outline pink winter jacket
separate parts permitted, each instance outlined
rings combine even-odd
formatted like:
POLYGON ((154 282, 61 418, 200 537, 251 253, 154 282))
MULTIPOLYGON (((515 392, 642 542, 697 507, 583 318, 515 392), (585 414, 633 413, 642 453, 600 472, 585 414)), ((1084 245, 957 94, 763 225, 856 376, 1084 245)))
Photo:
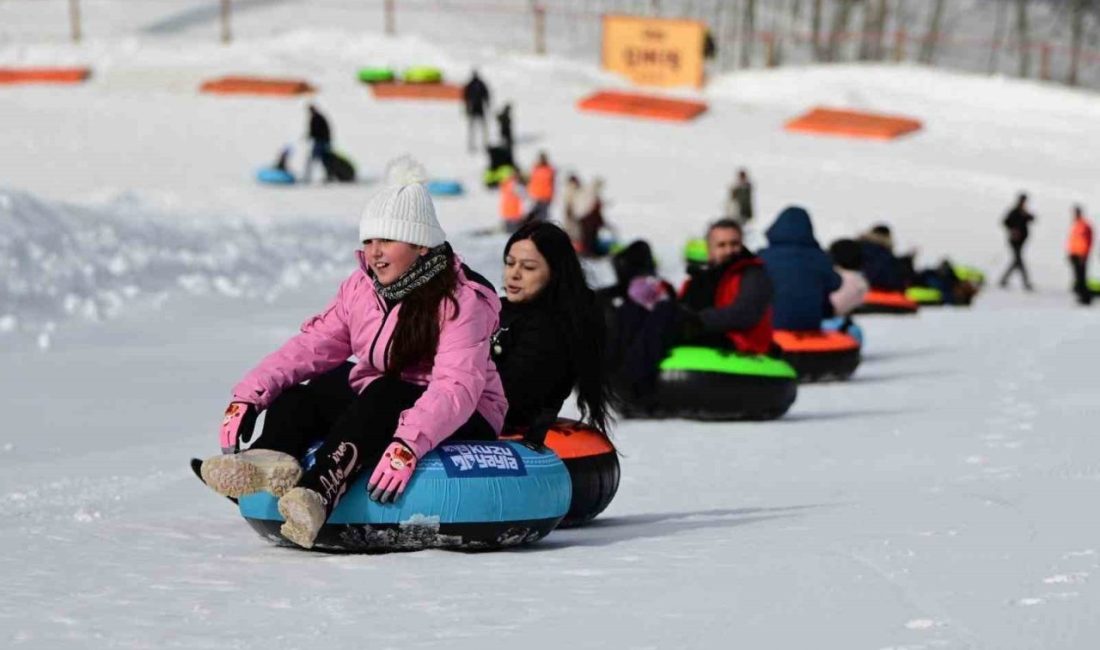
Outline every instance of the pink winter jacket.
POLYGON ((852 270, 843 269, 836 267, 842 281, 840 288, 830 294, 830 300, 836 316, 845 316, 862 304, 869 287, 868 283, 861 272, 852 270))
MULTIPOLYGON (((469 419, 476 409, 499 434, 508 405, 497 370, 490 356, 490 337, 499 324, 500 301, 494 291, 467 278, 457 258, 458 278, 456 293, 460 314, 452 321, 453 308, 449 301, 444 301, 438 348, 432 364, 402 372, 402 379, 427 387, 426 392, 400 416, 395 434, 422 458, 469 419)), ((353 389, 358 393, 384 373, 388 347, 400 313, 400 303, 387 314, 384 301, 376 292, 361 251, 357 252, 360 268, 342 283, 334 300, 324 311, 303 323, 301 332, 265 358, 233 388, 233 400, 255 404, 260 411, 267 408, 283 390, 333 369, 354 355, 357 361, 348 378, 353 389)))

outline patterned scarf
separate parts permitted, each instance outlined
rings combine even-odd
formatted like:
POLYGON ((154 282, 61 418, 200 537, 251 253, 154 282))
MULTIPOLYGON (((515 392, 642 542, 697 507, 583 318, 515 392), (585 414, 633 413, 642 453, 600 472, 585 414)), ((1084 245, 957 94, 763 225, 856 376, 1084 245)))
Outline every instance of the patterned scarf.
POLYGON ((449 244, 445 243, 429 250, 428 254, 419 257, 416 262, 398 278, 389 285, 382 285, 374 275, 371 276, 377 293, 384 299, 391 301, 400 301, 414 290, 430 281, 442 271, 448 263, 449 244))

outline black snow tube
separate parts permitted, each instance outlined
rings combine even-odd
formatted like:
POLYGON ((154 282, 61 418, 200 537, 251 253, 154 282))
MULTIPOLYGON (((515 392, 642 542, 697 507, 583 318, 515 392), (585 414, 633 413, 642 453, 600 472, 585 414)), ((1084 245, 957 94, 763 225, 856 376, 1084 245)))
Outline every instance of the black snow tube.
POLYGON ((748 355, 710 348, 686 346, 675 348, 661 364, 661 369, 654 393, 644 399, 632 400, 623 407, 623 416, 629 418, 681 418, 701 420, 764 420, 775 419, 785 414, 794 402, 797 394, 797 373, 786 361, 762 355, 748 355))

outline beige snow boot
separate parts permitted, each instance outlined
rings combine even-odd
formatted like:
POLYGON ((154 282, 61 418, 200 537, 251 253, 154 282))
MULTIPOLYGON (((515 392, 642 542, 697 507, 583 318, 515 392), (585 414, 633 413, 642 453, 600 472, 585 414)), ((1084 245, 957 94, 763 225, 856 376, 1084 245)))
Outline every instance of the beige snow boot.
POLYGON ((307 549, 311 548, 320 529, 326 519, 326 514, 323 500, 320 494, 307 488, 296 487, 285 494, 278 502, 278 510, 285 520, 280 530, 282 535, 299 546, 307 549))
POLYGON ((200 471, 202 478, 207 485, 220 494, 235 498, 261 491, 267 491, 278 497, 282 496, 297 484, 302 474, 302 470, 297 460, 291 455, 277 451, 265 449, 251 449, 239 453, 215 456, 204 461, 200 471))

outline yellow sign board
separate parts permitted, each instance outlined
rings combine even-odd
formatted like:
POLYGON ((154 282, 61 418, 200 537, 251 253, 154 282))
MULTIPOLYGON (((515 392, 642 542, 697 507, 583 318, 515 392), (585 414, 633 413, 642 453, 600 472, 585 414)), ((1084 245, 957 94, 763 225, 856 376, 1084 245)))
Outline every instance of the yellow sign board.
POLYGON ((659 86, 702 86, 704 78, 704 51, 706 24, 691 20, 654 18, 620 15, 606 15, 603 19, 602 62, 604 68, 622 74, 638 85, 659 86))

